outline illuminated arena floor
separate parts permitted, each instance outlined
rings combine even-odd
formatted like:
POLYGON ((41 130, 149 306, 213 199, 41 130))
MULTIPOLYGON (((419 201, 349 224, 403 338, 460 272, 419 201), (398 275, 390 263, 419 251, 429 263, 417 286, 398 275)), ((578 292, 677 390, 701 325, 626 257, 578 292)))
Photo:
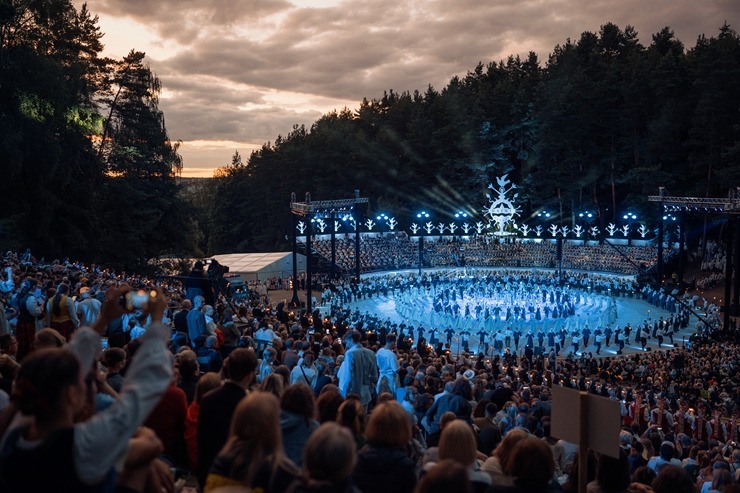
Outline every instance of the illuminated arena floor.
MULTIPOLYGON (((670 316, 670 312, 661 309, 648 303, 637 297, 616 297, 617 309, 617 321, 611 328, 624 327, 629 323, 634 328, 642 324, 646 320, 652 322, 661 317, 665 319, 670 316)), ((370 299, 363 299, 350 304, 350 308, 373 314, 382 320, 390 319, 392 323, 412 325, 416 327, 421 323, 423 327, 430 327, 428 320, 416 320, 404 318, 396 309, 396 299, 391 296, 384 296, 380 295, 370 299)), ((694 333, 697 319, 692 315, 687 328, 681 330, 673 336, 675 346, 681 346, 694 333)), ((642 352, 641 345, 634 342, 634 330, 629 341, 625 341, 624 355, 642 352)), ((648 339, 648 346, 651 350, 668 349, 674 347, 666 336, 663 346, 658 348, 657 339, 648 339)), ((601 356, 616 356, 617 347, 612 337, 611 345, 607 348, 602 345, 601 356)), ((470 349, 473 353, 478 351, 478 335, 472 334, 469 341, 470 349)), ((572 351, 569 337, 566 342, 567 347, 561 350, 560 356, 565 356, 572 351)), ((460 340, 453 340, 451 350, 454 354, 460 351, 460 340)), ((576 316, 585 315, 584 311, 588 307, 576 306, 576 316)), ((587 352, 595 353, 596 349, 593 344, 594 337, 591 336, 590 346, 586 348, 587 352)), ((423 310, 422 318, 426 316, 431 308, 427 303, 427 309, 423 310)), ((523 352, 524 340, 520 340, 519 352, 523 352)), ((592 331, 596 328, 591 324, 592 331)), ((583 350, 582 345, 578 354, 583 350)), ((384 275, 388 273, 370 275, 384 275)))

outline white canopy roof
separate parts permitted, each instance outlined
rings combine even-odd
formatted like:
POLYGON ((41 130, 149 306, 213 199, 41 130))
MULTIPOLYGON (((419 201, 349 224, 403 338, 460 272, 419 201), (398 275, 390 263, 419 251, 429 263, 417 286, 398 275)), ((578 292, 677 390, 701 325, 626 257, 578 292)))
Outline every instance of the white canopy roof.
MULTIPOLYGON (((230 273, 238 273, 246 280, 262 280, 274 277, 287 277, 292 276, 293 271, 292 252, 269 252, 267 253, 239 253, 216 255, 212 257, 221 264, 228 267, 230 273)), ((306 257, 302 254, 297 254, 297 270, 301 272, 306 270, 306 257)))

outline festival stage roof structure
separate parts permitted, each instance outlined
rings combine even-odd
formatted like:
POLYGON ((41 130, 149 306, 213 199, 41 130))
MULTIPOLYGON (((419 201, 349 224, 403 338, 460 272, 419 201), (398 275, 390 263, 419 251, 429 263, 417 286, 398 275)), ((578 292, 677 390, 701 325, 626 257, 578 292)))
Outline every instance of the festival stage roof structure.
MULTIPOLYGON (((682 218, 680 248, 680 259, 682 263, 684 257, 683 248, 685 240, 685 228, 683 224, 683 213, 690 213, 723 216, 727 216, 729 226, 726 236, 725 273, 729 273, 725 276, 724 317, 723 326, 727 329, 730 325, 730 313, 738 314, 740 306, 740 276, 733 276, 733 266, 736 273, 740 259, 740 186, 730 189, 727 197, 714 198, 710 197, 680 197, 667 195, 666 187, 659 187, 659 196, 648 196, 648 201, 658 203, 664 212, 678 212, 682 218)), ((662 272, 663 238, 663 222, 659 220, 658 263, 658 279, 660 279, 662 272)))
MULTIPOLYGON (((240 274, 245 281, 256 280, 262 280, 274 277, 281 277, 285 278, 291 276, 293 272, 293 252, 270 252, 268 253, 240 253, 217 255, 211 257, 223 265, 229 267, 229 272, 240 274)), ((299 254, 297 257, 297 271, 305 271, 306 267, 306 255, 299 254)))

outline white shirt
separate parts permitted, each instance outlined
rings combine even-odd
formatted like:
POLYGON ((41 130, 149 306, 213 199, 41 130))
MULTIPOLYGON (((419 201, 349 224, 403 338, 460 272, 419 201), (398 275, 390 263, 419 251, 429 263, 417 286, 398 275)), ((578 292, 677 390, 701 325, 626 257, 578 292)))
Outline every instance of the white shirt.
POLYGON ((398 361, 396 355, 392 350, 382 347, 376 352, 376 361, 379 372, 379 378, 376 387, 377 392, 380 393, 380 389, 381 381, 383 376, 387 377, 389 387, 392 393, 395 394, 396 384, 396 377, 398 370, 398 361))
MULTIPOLYGON (((160 323, 153 323, 143 338, 141 347, 137 351, 128 369, 125 381, 118 398, 112 405, 83 422, 74 425, 74 438, 75 461, 79 478, 92 483, 101 481, 108 472, 127 452, 129 439, 159 402, 172 379, 172 365, 166 344, 172 330, 160 323)), ((87 372, 101 350, 100 337, 98 333, 86 326, 75 332, 67 347, 79 360, 81 371, 87 372)), ((18 426, 23 426, 28 422, 20 419, 15 421, 8 429, 5 436, 9 434, 18 426)))

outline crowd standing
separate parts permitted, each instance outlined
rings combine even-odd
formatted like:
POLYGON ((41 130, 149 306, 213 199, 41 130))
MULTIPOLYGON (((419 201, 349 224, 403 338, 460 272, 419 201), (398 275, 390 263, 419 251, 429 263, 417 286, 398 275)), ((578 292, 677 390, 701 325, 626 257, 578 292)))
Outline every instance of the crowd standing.
MULTIPOLYGON (((412 328, 394 326, 347 308, 344 290, 329 290, 338 301, 330 316, 306 312, 282 299, 273 305, 267 292, 254 303, 235 303, 207 275, 207 266, 197 262, 186 278, 152 279, 66 260, 45 263, 25 254, 6 254, 0 326, 0 491, 172 491, 189 487, 209 491, 237 487, 258 491, 416 492, 447 491, 576 491, 578 452, 589 454, 589 491, 735 491, 740 464, 737 342, 703 338, 691 346, 606 358, 585 349, 560 355, 510 351, 450 353, 449 348, 427 344, 425 337, 413 339, 412 328), (550 435, 551 389, 558 384, 617 400, 621 410, 620 457, 594 456, 550 435)), ((664 303, 660 296, 643 292, 650 302, 664 303)), ((390 288, 370 280, 374 290, 390 288)))

